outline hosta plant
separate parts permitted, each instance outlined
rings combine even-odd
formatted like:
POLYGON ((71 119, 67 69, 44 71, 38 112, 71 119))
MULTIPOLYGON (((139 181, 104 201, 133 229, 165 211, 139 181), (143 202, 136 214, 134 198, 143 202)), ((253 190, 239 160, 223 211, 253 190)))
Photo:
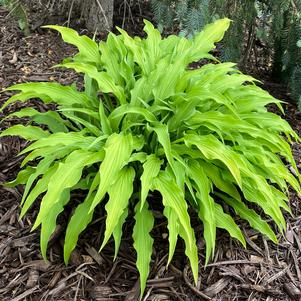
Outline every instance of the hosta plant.
POLYGON ((56 226, 58 216, 67 204, 76 207, 67 225, 64 243, 64 258, 66 263, 75 247, 79 236, 97 214, 96 206, 104 206, 106 214, 104 235, 100 251, 113 236, 115 244, 115 259, 121 242, 123 226, 132 208, 135 222, 133 230, 133 242, 137 255, 137 265, 140 275, 141 293, 145 287, 152 255, 153 241, 151 234, 154 224, 153 208, 160 199, 152 197, 154 190, 162 196, 163 213, 167 221, 169 246, 168 263, 172 260, 178 238, 183 239, 195 281, 198 277, 198 252, 189 212, 195 211, 203 227, 201 232, 206 244, 206 264, 215 250, 216 228, 222 228, 245 246, 245 239, 234 217, 239 216, 272 241, 277 243, 277 236, 263 217, 270 217, 281 233, 286 228, 282 210, 290 212, 287 194, 289 184, 300 194, 299 181, 300 177, 290 149, 290 143, 299 139, 287 122, 266 109, 266 104, 275 103, 281 110, 281 103, 256 85, 254 78, 240 73, 232 63, 221 63, 209 53, 222 38, 230 23, 229 19, 222 19, 206 27, 191 40, 172 35, 163 39, 150 22, 145 21, 146 38, 131 37, 119 27, 120 36, 110 33, 106 41, 97 43, 86 36, 80 36, 72 29, 56 26, 47 27, 57 30, 65 41, 76 46, 79 51, 75 56, 62 63, 59 67, 70 68, 84 75, 84 87, 81 91, 76 85, 64 86, 54 82, 41 82, 18 84, 6 89, 19 91, 4 104, 3 108, 14 102, 37 98, 46 104, 53 103, 57 105, 56 111, 39 112, 33 108, 25 108, 10 115, 29 118, 31 122, 26 125, 15 125, 2 132, 0 136, 17 135, 33 142, 19 154, 26 155, 22 163, 22 169, 15 180, 7 185, 26 184, 22 200, 21 218, 35 201, 39 200, 39 212, 32 229, 41 226, 40 242, 42 255, 46 258, 47 243, 56 226), (79 205, 72 201, 72 192, 79 189, 86 192, 85 197, 79 205), (189 64, 205 59, 213 61, 192 71, 189 64))

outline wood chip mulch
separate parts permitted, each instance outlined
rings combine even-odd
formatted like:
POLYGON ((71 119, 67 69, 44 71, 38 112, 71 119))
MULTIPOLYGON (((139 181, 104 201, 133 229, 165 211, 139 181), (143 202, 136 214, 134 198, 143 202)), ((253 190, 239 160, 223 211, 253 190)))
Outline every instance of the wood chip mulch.
MULTIPOLYGON (((62 249, 64 227, 72 208, 67 208, 49 244, 48 261, 43 261, 40 252, 38 231, 29 232, 39 209, 35 205, 24 219, 19 220, 22 186, 16 189, 0 187, 0 301, 45 300, 96 300, 100 301, 111 300, 139 300, 139 281, 135 263, 135 254, 132 244, 131 236, 132 224, 127 224, 118 259, 113 263, 114 246, 111 241, 101 254, 97 251, 100 245, 104 230, 103 218, 96 219, 83 234, 68 266, 63 264, 62 249)), ((287 216, 287 230, 283 236, 279 234, 279 244, 275 245, 251 229, 245 223, 239 222, 247 238, 247 250, 222 231, 218 231, 218 237, 215 255, 211 263, 204 267, 204 242, 201 236, 202 228, 196 228, 200 258, 200 277, 196 287, 193 283, 190 269, 184 254, 183 243, 179 242, 173 262, 167 269, 168 240, 165 219, 158 213, 157 224, 152 234, 156 242, 155 244, 150 275, 143 300, 226 300, 264 300, 268 301, 301 300, 301 216, 300 199, 291 191, 290 202, 294 217, 287 216)), ((17 82, 34 81, 52 81, 57 80, 65 84, 70 84, 77 79, 74 73, 49 68, 64 58, 73 54, 75 49, 62 43, 58 35, 46 31, 24 38, 13 21, 5 18, 8 13, 0 7, 0 25, 0 88, 5 88, 17 82)), ((27 145, 25 141, 16 137, 0 138, 0 184, 13 179, 18 172, 21 159, 16 154, 27 145)), ((301 118, 294 105, 287 104, 285 108, 287 113, 286 118, 301 135, 301 118)), ((11 106, 0 115, 0 120, 10 112, 20 109, 25 104, 17 104, 11 106)), ((301 145, 295 144, 293 148, 296 161, 300 164, 301 145)), ((17 121, 11 120, 0 123, 0 131, 17 121)), ((0 105, 9 97, 9 93, 0 93, 0 105)), ((39 102, 31 101, 29 105, 38 106, 40 110, 46 110, 39 102)), ((269 87, 272 93, 276 88, 270 83, 269 87)), ((75 195, 75 202, 81 198, 75 195)))

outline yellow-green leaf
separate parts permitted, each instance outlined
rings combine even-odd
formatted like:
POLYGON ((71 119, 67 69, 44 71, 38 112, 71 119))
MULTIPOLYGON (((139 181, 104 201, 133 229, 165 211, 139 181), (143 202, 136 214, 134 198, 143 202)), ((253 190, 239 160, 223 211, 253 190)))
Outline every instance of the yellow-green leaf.
POLYGON ((150 234, 150 232, 153 228, 154 222, 154 218, 152 212, 148 210, 148 204, 146 201, 141 211, 141 204, 137 203, 135 210, 135 223, 133 231, 134 248, 135 248, 137 254, 137 258, 136 265, 138 269, 140 276, 140 285, 141 299, 144 292, 146 285, 147 278, 149 273, 152 251, 153 243, 153 239, 150 234))
POLYGON ((162 162, 156 155, 153 154, 148 156, 144 164, 143 165, 143 172, 140 179, 141 181, 141 199, 140 197, 141 204, 141 208, 143 207, 149 191, 152 185, 152 183, 153 179, 157 176, 160 170, 162 162))
POLYGON ((131 134, 127 134, 121 133, 120 134, 114 133, 107 139, 106 144, 104 148, 105 152, 105 157, 100 167, 99 172, 100 178, 100 182, 95 198, 92 203, 91 210, 93 210, 102 200, 104 196, 107 192, 109 187, 117 180, 120 170, 127 164, 134 149, 134 143, 133 138, 131 134))
POLYGON ((135 170, 131 167, 124 167, 119 173, 118 177, 114 184, 108 188, 109 199, 105 207, 107 213, 105 234, 103 242, 101 246, 100 250, 104 247, 107 242, 112 234, 119 221, 119 220, 128 206, 130 198, 133 192, 133 183, 135 175, 135 170))

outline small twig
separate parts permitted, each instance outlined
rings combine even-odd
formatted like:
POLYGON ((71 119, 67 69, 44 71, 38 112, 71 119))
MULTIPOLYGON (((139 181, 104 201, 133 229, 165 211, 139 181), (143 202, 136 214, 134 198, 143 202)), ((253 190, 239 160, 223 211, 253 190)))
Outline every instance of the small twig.
POLYGON ((264 282, 264 284, 268 284, 276 280, 284 275, 289 267, 286 267, 286 268, 282 270, 268 279, 268 280, 264 282))
POLYGON ((71 15, 72 13, 75 0, 72 0, 70 8, 68 14, 67 27, 71 26, 70 25, 71 15))
POLYGON ((99 0, 96 0, 97 3, 102 13, 106 23, 108 31, 109 29, 110 31, 110 25, 107 18, 104 10, 99 0))
MULTIPOLYGON (((180 297, 180 294, 182 294, 178 292, 172 287, 170 287, 170 289, 176 298, 181 301, 186 301, 184 299, 180 297)), ((168 290, 166 293, 170 293, 168 290)), ((163 290, 162 290, 163 292, 165 291, 163 290)))
POLYGON ((270 265, 270 263, 260 262, 255 262, 248 260, 233 260, 231 261, 222 261, 214 263, 208 264, 207 267, 219 266, 224 265, 228 265, 245 264, 249 264, 258 265, 263 264, 270 265))
POLYGON ((204 299, 205 300, 212 300, 211 298, 204 293, 199 290, 192 285, 189 280, 187 275, 188 265, 186 265, 183 272, 183 277, 185 282, 190 289, 200 297, 204 299))
POLYGON ((254 284, 255 285, 245 284, 240 284, 242 285, 238 285, 238 289, 239 288, 247 290, 255 291, 260 293, 264 293, 272 295, 279 295, 283 294, 279 290, 254 284))
POLYGON ((301 273, 297 257, 293 249, 290 249, 290 252, 292 256, 295 267, 297 274, 298 280, 301 281, 301 273))
POLYGON ((153 287, 150 287, 150 288, 145 295, 144 299, 142 300, 145 301, 146 301, 150 295, 153 289, 153 287))
POLYGON ((271 262, 271 259, 268 245, 267 241, 264 236, 263 238, 262 236, 262 238, 266 252, 266 255, 269 262, 271 262))
POLYGON ((157 279, 151 279, 147 281, 147 285, 152 286, 154 286, 161 283, 171 282, 173 281, 175 277, 173 276, 170 277, 157 279))
POLYGON ((248 243, 251 248, 252 248, 263 257, 264 257, 264 254, 260 248, 250 239, 245 230, 243 230, 243 231, 245 235, 246 242, 248 243))
POLYGON ((78 294, 79 290, 79 287, 82 280, 82 276, 81 275, 77 285, 74 297, 73 301, 76 301, 77 299, 78 294))
POLYGON ((126 16, 126 5, 127 1, 125 0, 123 2, 123 7, 124 5, 123 10, 123 16, 122 25, 122 29, 124 29, 125 20, 126 16))
POLYGON ((35 292, 38 288, 38 286, 36 286, 32 288, 27 290, 23 293, 12 299, 10 300, 13 301, 18 301, 25 300, 27 296, 28 296, 35 292))
POLYGON ((105 280, 104 283, 105 284, 109 283, 108 282, 111 278, 117 266, 118 262, 118 261, 117 259, 114 263, 112 268, 105 280))

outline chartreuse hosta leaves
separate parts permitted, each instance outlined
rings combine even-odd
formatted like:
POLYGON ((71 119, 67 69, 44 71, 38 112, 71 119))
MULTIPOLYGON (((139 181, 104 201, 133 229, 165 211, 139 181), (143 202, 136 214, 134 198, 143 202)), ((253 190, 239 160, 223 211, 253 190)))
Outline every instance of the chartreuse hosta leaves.
POLYGON ((217 228, 223 228, 245 247, 245 239, 237 223, 239 217, 245 220, 254 228, 276 243, 277 236, 265 219, 270 217, 281 232, 286 228, 282 210, 290 212, 287 194, 289 184, 300 194, 300 176, 291 153, 290 143, 299 139, 287 122, 266 109, 266 104, 275 103, 281 110, 281 102, 271 96, 256 85, 252 77, 241 74, 232 63, 220 63, 209 53, 222 38, 230 23, 229 19, 222 19, 208 26, 191 40, 174 36, 163 38, 150 22, 145 21, 146 39, 133 38, 120 28, 120 36, 110 33, 106 41, 96 42, 85 36, 79 36, 74 30, 57 26, 48 26, 61 33, 64 40, 78 47, 78 54, 59 66, 69 68, 84 74, 84 89, 78 92, 76 85, 63 86, 58 83, 26 83, 8 87, 9 91, 19 91, 4 104, 3 108, 16 101, 26 101, 32 98, 38 98, 45 103, 55 103, 57 107, 56 111, 40 112, 32 108, 25 108, 6 117, 25 117, 30 119, 26 126, 16 125, 2 132, 0 136, 17 135, 32 142, 20 153, 26 155, 22 163, 22 169, 16 179, 6 185, 25 184, 21 214, 22 218, 37 199, 40 209, 33 228, 41 227, 41 250, 45 259, 49 239, 56 226, 58 217, 68 204, 75 207, 67 225, 64 248, 64 259, 67 263, 80 235, 94 218, 98 218, 97 206, 103 206, 106 216, 102 250, 108 242, 115 240, 115 259, 122 241, 122 228, 128 217, 134 216, 133 238, 143 294, 150 268, 153 245, 152 231, 155 221, 152 209, 158 210, 158 198, 151 195, 155 190, 162 196, 163 214, 167 221, 169 248, 168 264, 172 259, 179 237, 184 241, 186 254, 189 259, 195 282, 198 278, 198 252, 195 238, 203 235, 206 245, 206 265, 213 256, 216 244, 217 228), (214 61, 192 71, 189 64, 204 58, 214 61), (191 224, 191 213, 203 225, 202 232, 195 233, 191 224), (73 199, 74 191, 79 189, 86 194, 80 204, 73 199))

